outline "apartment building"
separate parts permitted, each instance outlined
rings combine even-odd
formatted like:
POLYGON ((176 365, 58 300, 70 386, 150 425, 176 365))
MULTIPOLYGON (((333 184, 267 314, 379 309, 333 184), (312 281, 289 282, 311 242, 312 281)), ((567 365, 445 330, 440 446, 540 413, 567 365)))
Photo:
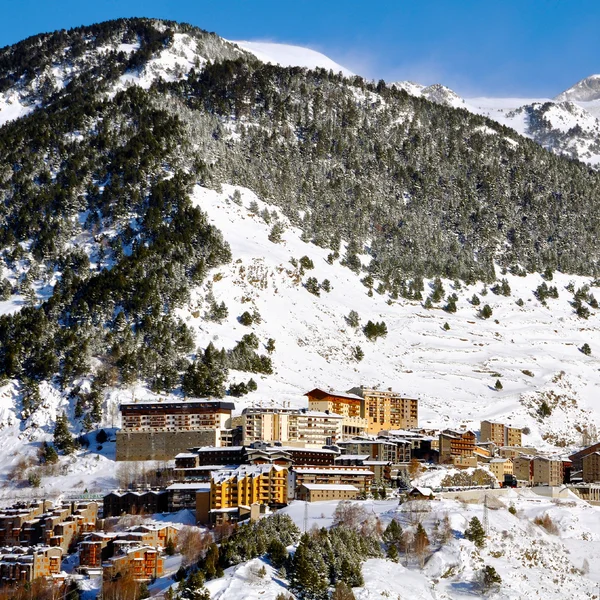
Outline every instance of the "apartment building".
POLYGON ((600 452, 600 442, 591 445, 569 456, 570 461, 571 459, 572 467, 573 471, 581 471, 583 468, 583 458, 586 456, 596 452, 600 452))
POLYGON ((310 410, 322 412, 327 412, 343 416, 342 427, 342 435, 344 438, 363 434, 367 432, 368 424, 365 413, 364 399, 357 394, 337 391, 326 391, 320 388, 316 388, 304 394, 308 399, 308 405, 310 410))
POLYGON ((168 512, 168 491, 162 490, 126 491, 116 490, 104 496, 103 501, 103 518, 120 516, 124 514, 150 514, 164 512, 168 512))
POLYGON ((302 410, 277 408, 249 408, 243 410, 242 419, 243 445, 248 445, 258 441, 271 442, 280 442, 284 444, 294 446, 320 447, 333 444, 342 439, 343 431, 343 416, 331 412, 301 409, 302 410))
POLYGON ((120 532, 95 532, 87 535, 79 545, 79 565, 84 569, 99 568, 114 555, 122 556, 126 550, 135 547, 148 546, 159 550, 165 548, 170 539, 176 545, 179 532, 178 528, 171 525, 143 525, 131 527, 120 532))
POLYGON ((43 545, 60 547, 63 552, 67 552, 75 538, 80 534, 95 530, 98 510, 98 504, 94 502, 67 503, 54 507, 52 503, 44 501, 27 504, 21 503, 3 510, 0 514, 0 545, 43 545))
POLYGON ((582 478, 585 483, 600 482, 600 452, 593 452, 583 457, 582 462, 582 478))
POLYGON ((519 447, 522 443, 522 429, 509 426, 499 422, 485 420, 480 422, 480 442, 493 442, 497 447, 508 446, 519 447))
POLYGON ((418 427, 418 399, 410 398, 390 390, 384 391, 361 387, 357 387, 349 391, 363 398, 365 414, 368 422, 367 433, 372 434, 378 434, 384 430, 410 429, 418 427))
POLYGON ((512 458, 513 468, 513 474, 518 481, 525 482, 529 485, 533 482, 533 456, 522 454, 512 458))
POLYGON ((410 448, 403 444, 398 444, 389 440, 381 439, 372 440, 368 439, 358 439, 345 440, 336 444, 345 451, 345 454, 354 455, 367 455, 367 460, 386 461, 395 464, 402 462, 410 462, 410 448))
POLYGON ((499 482, 503 482, 505 475, 513 475, 513 463, 511 459, 497 458, 493 458, 487 463, 490 470, 499 482))
POLYGON ((455 457, 472 457, 474 452, 476 441, 476 435, 471 431, 460 431, 448 429, 441 432, 439 436, 439 457, 440 463, 452 463, 455 457))
POLYGON ((120 405, 122 428, 117 434, 117 443, 116 460, 169 460, 191 447, 208 445, 217 446, 229 443, 231 439, 230 423, 234 404, 230 402, 201 400, 166 400, 154 402, 140 402, 124 403, 120 405))
POLYGON ((212 473, 209 494, 201 491, 197 493, 196 518, 199 523, 209 523, 216 513, 235 510, 242 506, 249 507, 254 504, 281 507, 288 503, 288 468, 276 465, 268 464, 266 465, 243 465, 230 469, 226 468, 212 473))
POLYGON ((353 466, 314 467, 308 466, 294 467, 290 470, 289 483, 289 492, 290 498, 296 497, 301 486, 305 484, 328 485, 351 485, 356 487, 360 492, 369 493, 371 489, 375 476, 374 472, 368 467, 353 466))
POLYGON ((356 499, 359 493, 359 489, 352 485, 318 484, 303 484, 298 488, 297 499, 308 502, 340 500, 351 500, 356 499))
POLYGON ((5 508, 0 511, 0 546, 18 545, 21 541, 21 536, 26 524, 27 523, 39 518, 53 507, 53 503, 49 501, 35 501, 30 503, 23 502, 15 504, 9 508, 5 508))
POLYGON ((63 552, 59 547, 40 546, 30 547, 17 546, 17 547, 0 548, 0 584, 6 585, 31 582, 36 579, 60 574, 61 564, 63 552))
POLYGON ((538 485, 559 486, 563 484, 563 461, 559 459, 555 459, 538 456, 533 458, 533 485, 538 485))
POLYGON ((159 550, 151 546, 136 546, 132 547, 126 546, 120 549, 118 553, 111 557, 103 563, 103 575, 105 580, 113 579, 119 575, 130 574, 134 580, 139 582, 148 581, 161 577, 164 573, 164 560, 159 550))

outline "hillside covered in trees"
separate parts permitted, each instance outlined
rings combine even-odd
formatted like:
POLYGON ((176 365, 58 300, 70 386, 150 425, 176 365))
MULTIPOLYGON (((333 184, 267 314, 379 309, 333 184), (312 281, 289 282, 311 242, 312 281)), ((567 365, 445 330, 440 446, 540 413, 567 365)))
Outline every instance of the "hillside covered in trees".
MULTIPOLYGON (((16 94, 32 111, 0 128, 0 247, 2 259, 0 290, 5 301, 19 293, 27 302, 20 311, 0 317, 0 375, 34 383, 54 378, 65 389, 93 370, 104 385, 140 379, 155 389, 222 396, 227 368, 269 373, 269 357, 259 355, 257 339, 242 339, 234 349, 196 348, 187 326, 173 315, 212 268, 232 260, 228 245, 188 197, 194 182, 217 189, 224 183, 247 187, 278 208, 292 224, 302 228, 303 239, 330 250, 330 257, 376 281, 379 293, 418 299, 424 279, 439 276, 471 283, 496 281, 495 262, 513 273, 561 271, 580 275, 597 276, 600 194, 599 175, 585 165, 556 156, 491 120, 414 97, 396 88, 317 69, 287 68, 264 64, 220 38, 187 25, 143 19, 129 19, 37 36, 0 51, 0 94, 16 94), (372 259, 366 268, 357 257, 365 253, 372 259)), ((284 224, 266 214, 275 242, 284 224)))

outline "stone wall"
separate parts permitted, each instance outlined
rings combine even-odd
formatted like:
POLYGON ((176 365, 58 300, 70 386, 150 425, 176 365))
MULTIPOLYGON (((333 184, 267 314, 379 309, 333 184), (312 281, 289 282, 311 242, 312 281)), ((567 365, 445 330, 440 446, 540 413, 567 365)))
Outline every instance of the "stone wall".
POLYGON ((116 461, 152 460, 173 460, 178 453, 187 451, 188 448, 203 446, 216 446, 219 434, 219 430, 207 429, 206 430, 192 431, 136 432, 118 431, 116 435, 116 461))

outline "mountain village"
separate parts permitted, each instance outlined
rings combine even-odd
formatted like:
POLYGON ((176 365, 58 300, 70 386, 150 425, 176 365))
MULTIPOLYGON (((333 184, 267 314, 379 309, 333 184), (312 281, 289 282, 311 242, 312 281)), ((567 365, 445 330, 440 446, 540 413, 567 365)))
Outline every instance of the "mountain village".
POLYGON ((600 385, 597 229, 600 147, 600 76, 594 74, 551 99, 461 98, 445 86, 366 80, 314 50, 265 42, 232 42, 182 22, 132 18, 42 34, 0 51, 0 600, 463 600, 467 598, 600 600, 600 426, 597 391, 600 385))
POLYGON ((522 442, 528 431, 513 425, 483 420, 478 431, 463 429, 434 430, 419 428, 419 401, 391 390, 356 387, 344 392, 317 388, 306 392, 307 408, 249 406, 236 415, 234 402, 206 399, 166 399, 121 403, 120 408, 122 427, 116 431, 116 460, 133 469, 128 489, 115 489, 97 500, 82 499, 57 503, 41 499, 15 504, 0 511, 0 580, 4 587, 50 579, 63 591, 78 581, 125 581, 144 586, 173 576, 171 557, 179 546, 181 524, 138 521, 150 516, 189 513, 198 529, 217 541, 243 522, 257 522, 292 504, 347 503, 379 499, 404 504, 435 503, 447 497, 485 505, 502 490, 528 488, 540 497, 554 499, 577 497, 600 507, 600 443, 594 443, 569 456, 542 453, 522 442), (152 461, 161 466, 155 473, 161 486, 135 480, 137 461, 152 461), (428 486, 418 483, 433 473, 437 483, 428 486))

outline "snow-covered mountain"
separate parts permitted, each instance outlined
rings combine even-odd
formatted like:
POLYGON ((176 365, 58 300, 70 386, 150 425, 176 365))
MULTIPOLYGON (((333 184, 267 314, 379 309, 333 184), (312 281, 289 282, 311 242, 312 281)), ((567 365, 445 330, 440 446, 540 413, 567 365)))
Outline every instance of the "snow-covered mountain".
POLYGON ((570 88, 557 95, 555 99, 556 102, 570 101, 577 102, 588 102, 596 100, 600 100, 600 75, 592 75, 580 81, 570 88))
POLYGON ((299 46, 269 42, 251 41, 233 41, 234 44, 251 53, 262 62, 276 64, 286 67, 290 66, 305 67, 310 69, 321 68, 332 70, 336 73, 340 72, 349 77, 354 74, 348 69, 342 66, 323 54, 311 49, 299 46))
MULTIPOLYGON (((6 164, 0 169, 8 233, 3 237, 0 314, 25 316, 0 320, 6 343, 24 338, 1 357, 8 376, 0 389, 2 473, 7 476, 22 456, 35 456, 40 442, 50 439, 56 416, 65 410, 77 434, 83 430, 82 414, 90 412, 93 381, 101 367, 119 381, 102 392, 103 412, 95 427, 119 427, 116 405, 123 399, 179 393, 177 383, 189 360, 210 343, 229 351, 250 331, 258 337, 260 353, 267 340, 274 339, 273 373, 257 375, 259 389, 238 400, 239 408, 252 403, 304 403, 303 392, 315 385, 345 389, 361 384, 389 387, 420 398, 423 425, 478 427, 479 419, 495 418, 532 429, 526 442, 557 453, 577 445, 586 426, 599 422, 594 390, 600 382, 596 352, 600 345, 591 266, 595 249, 594 227, 569 231, 577 215, 568 214, 558 236, 538 229, 549 214, 528 213, 535 228, 522 228, 528 206, 497 190, 502 172, 487 167, 509 164, 525 145, 531 174, 517 182, 528 194, 551 166, 556 172, 552 190, 568 175, 568 188, 593 185, 594 179, 489 121, 450 109, 457 106, 495 113, 527 134, 534 119, 566 136, 586 114, 574 103, 530 103, 531 111, 510 100, 464 101, 444 86, 395 85, 450 108, 413 102, 402 94, 378 95, 376 86, 344 81, 335 75, 342 68, 311 51, 266 44, 237 46, 212 34, 175 24, 142 19, 68 32, 69 39, 24 41, 22 50, 29 60, 21 65, 10 49, 0 55, 3 112, 25 118, 2 129, 6 164), (282 106, 271 82, 252 96, 251 67, 256 68, 256 55, 275 63, 322 67, 334 71, 327 89, 319 75, 319 98, 326 92, 342 117, 319 128, 320 101, 302 96, 308 77, 293 82, 282 106), (564 260, 571 247, 573 275, 554 273, 558 298, 540 301, 541 274, 522 275, 527 260, 539 271, 554 251, 564 260), (162 312, 185 327, 186 336, 164 345, 138 333, 162 312), (186 180, 193 182, 191 206, 199 208, 197 230, 205 231, 201 215, 206 213, 213 235, 191 245, 183 232, 192 208, 175 206, 173 198, 186 198, 186 180), (389 334, 373 343, 344 317, 356 310, 362 322, 385 321, 389 334), (494 294, 472 274, 486 261, 492 271, 480 270, 490 282, 504 277, 511 290, 508 296, 494 294), (34 409, 25 408, 27 387, 15 363, 41 379, 34 409), (452 116, 447 136, 460 133, 442 160, 431 141, 452 116), (436 271, 459 273, 442 279, 445 300, 425 309, 436 271), (152 385, 129 375, 148 354, 152 385), (473 295, 491 308, 494 318, 480 319, 473 295), (207 319, 213 303, 224 303, 227 318, 207 319), (248 309, 259 316, 250 328, 237 318, 248 309), (553 414, 542 419, 537 411, 542 401, 550 402, 553 414), (440 175, 459 151, 464 153, 455 170, 440 175), (423 296, 414 267, 434 272, 423 280, 423 296), (221 73, 219 62, 242 58, 234 76, 232 62, 221 73), (456 312, 442 310, 451 294, 456 294, 456 312), (397 154, 405 159, 391 175, 386 171, 397 154), (144 261, 158 238, 163 252, 144 261), (301 271, 298 261, 305 255, 315 267, 301 271), (308 277, 315 277, 319 295, 308 292, 308 277), (574 313, 588 306, 593 308, 587 321, 574 313), (339 145, 345 133, 362 144, 339 145), (456 180, 470 192, 454 197, 456 180), (468 160, 474 179, 461 179, 468 160), (173 365, 156 366, 173 352, 173 365), (506 257, 505 270, 492 260, 506 257), (39 305, 54 298, 48 312, 39 305), (176 215, 177 231, 167 230, 176 215), (271 234, 279 226, 281 243, 271 234), (591 356, 579 351, 587 342, 591 356), (358 146, 368 154, 351 155, 358 146), (510 232, 500 233, 511 218, 510 232), (500 378, 502 392, 492 386, 500 378)), ((49 475, 42 480, 47 489, 79 484, 102 488, 114 484, 110 443, 101 451, 92 449, 79 460, 63 459, 68 481, 49 475)), ((568 209, 584 214, 592 205, 591 193, 569 199, 568 209)), ((231 369, 227 384, 245 382, 251 375, 231 369)), ((581 129, 593 136, 592 124, 581 129)))
POLYGON ((463 108, 471 112, 485 116, 515 130, 521 135, 530 138, 549 150, 558 154, 562 154, 595 166, 600 163, 600 76, 594 74, 558 95, 554 99, 544 98, 535 99, 521 98, 494 98, 484 97, 462 98, 445 86, 438 84, 427 86, 412 82, 399 82, 392 84, 412 95, 426 98, 434 102, 457 108, 463 108))

